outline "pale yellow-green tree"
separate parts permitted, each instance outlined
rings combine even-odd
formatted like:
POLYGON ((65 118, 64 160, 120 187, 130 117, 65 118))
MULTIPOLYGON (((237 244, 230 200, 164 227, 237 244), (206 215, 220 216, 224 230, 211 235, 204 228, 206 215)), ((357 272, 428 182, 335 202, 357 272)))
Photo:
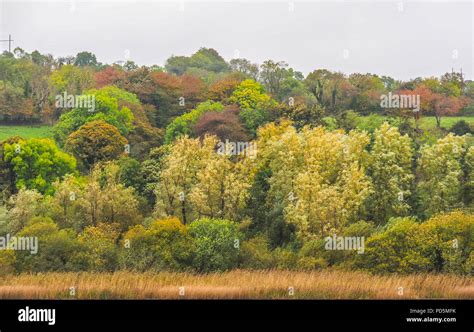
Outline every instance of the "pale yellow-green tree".
POLYGON ((120 169, 118 165, 114 163, 107 163, 103 170, 103 175, 105 179, 105 184, 103 185, 101 194, 102 200, 102 221, 110 223, 119 223, 123 231, 140 220, 140 214, 138 208, 138 201, 135 195, 135 190, 131 187, 125 187, 120 181, 119 175, 120 169))
POLYGON ((84 221, 84 225, 89 225, 96 226, 101 220, 101 210, 102 196, 101 187, 99 181, 100 175, 100 171, 99 167, 95 167, 92 171, 84 188, 83 195, 79 196, 79 203, 81 207, 82 212, 84 221))
POLYGON ((466 202, 470 208, 474 208, 474 146, 470 146, 467 152, 465 157, 466 171, 466 180, 465 186, 466 198, 466 202))
POLYGON ((406 215, 410 211, 409 199, 412 195, 412 186, 414 179, 413 170, 413 149, 411 139, 406 135, 401 135, 396 127, 391 127, 388 123, 384 123, 381 127, 374 132, 374 140, 368 169, 373 185, 373 192, 371 196, 367 201, 369 217, 378 223, 386 222, 389 218, 406 215))
POLYGON ((159 176, 160 180, 155 191, 156 195, 155 216, 161 218, 169 216, 176 216, 185 224, 189 221, 195 218, 188 197, 196 183, 198 183, 197 174, 200 169, 204 168, 211 158, 216 142, 214 138, 206 137, 201 142, 200 139, 193 139, 183 136, 176 140, 173 144, 168 154, 164 157, 162 169, 159 176))
POLYGON ((328 132, 322 127, 312 129, 304 128, 302 132, 305 141, 303 169, 297 176, 294 182, 294 199, 285 209, 285 219, 296 226, 298 236, 303 239, 312 239, 337 233, 351 221, 355 220, 362 205, 372 191, 370 179, 366 176, 364 165, 368 157, 365 149, 369 142, 368 134, 353 131, 346 135, 343 131, 328 132))
POLYGON ((119 223, 123 231, 140 220, 140 216, 138 202, 133 188, 124 186, 119 179, 119 168, 115 163, 111 162, 104 165, 97 165, 92 171, 82 192, 78 198, 83 216, 84 222, 82 226, 97 226, 99 222, 106 222, 112 224, 119 223))
POLYGON ((199 218, 204 217, 238 220, 242 216, 242 212, 245 207, 245 203, 248 196, 248 191, 251 185, 252 173, 252 162, 250 158, 244 155, 240 156, 236 162, 231 160, 234 156, 213 152, 208 162, 199 169, 196 175, 197 182, 190 192, 189 199, 193 210, 197 213, 199 218))
POLYGON ((462 207, 462 183, 463 173, 461 161, 466 152, 466 138, 463 136, 457 136, 450 134, 438 140, 433 146, 424 145, 420 150, 421 157, 418 160, 418 169, 417 169, 419 180, 417 189, 420 202, 420 214, 429 217, 435 213, 447 211, 457 208, 462 207))
POLYGON ((80 178, 70 175, 66 175, 62 181, 58 180, 53 184, 54 191, 54 195, 45 198, 48 209, 48 214, 60 227, 67 228, 79 228, 82 222, 81 207, 78 198, 83 195, 83 184, 80 178))
POLYGON ((253 160, 247 154, 235 155, 217 152, 216 146, 218 142, 215 136, 206 136, 203 140, 184 137, 177 140, 172 146, 169 154, 164 157, 163 166, 160 176, 160 180, 156 189, 157 201, 155 208, 156 217, 176 216, 185 224, 197 218, 202 217, 238 219, 242 214, 253 174, 253 160))
POLYGON ((259 149, 258 160, 258 167, 263 168, 269 168, 273 174, 269 180, 270 188, 267 196, 269 205, 274 206, 278 204, 285 208, 294 198, 294 182, 304 165, 305 141, 301 134, 297 132, 290 122, 285 122, 278 126, 271 124, 263 128, 259 132, 259 136, 258 145, 259 149))
POLYGON ((290 122, 284 121, 280 125, 270 124, 259 130, 259 148, 258 167, 262 169, 269 168, 271 175, 268 181, 270 187, 267 197, 267 205, 273 207, 278 204, 283 208, 285 221, 296 226, 297 233, 301 238, 305 239, 327 235, 338 231, 349 222, 355 219, 363 203, 371 192, 371 185, 370 180, 365 174, 365 166, 368 161, 368 154, 365 149, 369 142, 367 133, 353 132, 346 134, 342 131, 328 131, 321 127, 312 129, 305 126, 301 132, 297 132, 290 122))
POLYGON ((8 221, 8 230, 13 233, 20 231, 24 227, 25 227, 29 220, 34 217, 40 215, 44 213, 43 195, 35 190, 20 189, 18 193, 10 197, 8 204, 10 208, 7 215, 8 221))

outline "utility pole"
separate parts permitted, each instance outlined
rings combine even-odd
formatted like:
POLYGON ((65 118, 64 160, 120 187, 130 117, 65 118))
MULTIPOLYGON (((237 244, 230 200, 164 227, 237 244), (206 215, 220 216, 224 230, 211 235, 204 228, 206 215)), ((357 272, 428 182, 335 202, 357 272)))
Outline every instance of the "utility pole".
POLYGON ((8 42, 9 45, 8 48, 9 53, 11 53, 11 43, 13 40, 11 39, 11 35, 9 35, 9 39, 7 40, 0 40, 0 42, 8 42))

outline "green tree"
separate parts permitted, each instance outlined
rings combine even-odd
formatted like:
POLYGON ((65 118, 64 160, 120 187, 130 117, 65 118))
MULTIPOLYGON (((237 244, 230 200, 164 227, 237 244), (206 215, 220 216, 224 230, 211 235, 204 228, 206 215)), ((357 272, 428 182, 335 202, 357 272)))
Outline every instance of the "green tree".
POLYGON ((44 194, 51 195, 54 191, 52 183, 57 179, 62 177, 67 174, 75 172, 76 164, 76 160, 71 156, 59 150, 53 141, 48 139, 31 139, 29 140, 22 140, 15 144, 5 144, 4 149, 4 159, 12 168, 15 174, 15 181, 17 189, 35 189, 44 194))
POLYGON ((218 52, 211 48, 201 48, 195 53, 190 57, 180 56, 173 56, 169 58, 166 62, 165 67, 166 71, 177 75, 181 75, 190 70, 195 69, 200 69, 205 71, 214 72, 223 72, 228 71, 229 67, 225 60, 220 56, 218 52))
POLYGON ((241 109, 252 109, 252 110, 263 107, 270 103, 271 99, 269 95, 265 94, 265 91, 262 85, 250 79, 247 79, 240 83, 236 88, 228 101, 238 104, 241 109))
POLYGON ((121 135, 127 135, 133 128, 133 123, 134 117, 132 111, 124 103, 139 105, 140 103, 135 95, 120 89, 113 86, 108 86, 98 90, 89 90, 84 93, 94 99, 95 108, 91 109, 86 105, 82 107, 76 108, 66 113, 62 114, 58 122, 54 128, 54 139, 62 146, 66 141, 68 136, 75 131, 88 122, 99 120, 104 121, 117 128, 121 135))
POLYGON ((57 95, 66 92, 67 94, 78 95, 82 94, 85 91, 92 88, 94 85, 94 81, 93 74, 92 70, 86 68, 82 68, 71 65, 63 65, 58 69, 52 72, 49 78, 49 84, 52 91, 53 95, 57 95))
POLYGON ((193 261, 193 265, 199 272, 223 271, 235 267, 238 261, 238 256, 241 236, 239 232, 236 224, 231 221, 219 219, 206 219, 198 219, 189 225, 189 231, 196 244, 195 255, 193 261))
POLYGON ((282 61, 277 62, 270 60, 266 60, 260 67, 260 78, 263 83, 268 91, 274 98, 278 98, 281 93, 281 89, 283 82, 289 75, 289 71, 287 70, 288 64, 282 61))
POLYGON ((81 52, 80 52, 76 55, 74 65, 77 66, 82 67, 91 66, 89 67, 94 67, 98 66, 98 63, 96 57, 93 53, 85 51, 81 52))
POLYGON ((235 103, 239 106, 241 110, 239 114, 240 118, 251 135, 255 135, 257 128, 270 120, 271 116, 270 110, 276 107, 276 103, 270 96, 266 94, 262 85, 252 80, 248 79, 238 85, 229 99, 230 103, 235 103))

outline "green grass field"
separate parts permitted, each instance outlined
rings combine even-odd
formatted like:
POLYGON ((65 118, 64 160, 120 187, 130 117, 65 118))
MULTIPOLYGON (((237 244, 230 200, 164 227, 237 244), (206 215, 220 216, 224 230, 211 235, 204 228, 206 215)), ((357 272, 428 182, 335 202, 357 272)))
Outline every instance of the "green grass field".
POLYGON ((0 125, 0 142, 10 137, 15 136, 20 136, 27 139, 32 138, 52 138, 52 126, 10 126, 0 125))
MULTIPOLYGON (((441 126, 448 129, 451 128, 453 124, 461 120, 467 121, 470 125, 474 125, 474 117, 471 117, 465 116, 463 117, 442 117, 441 120, 441 126)), ((427 129, 432 128, 436 126, 436 122, 435 117, 425 117, 421 119, 421 124, 422 128, 427 129)))
MULTIPOLYGON (((464 116, 458 116, 454 117, 441 117, 441 125, 443 128, 450 129, 452 125, 461 120, 464 120, 472 126, 474 126, 474 117, 464 116)), ((431 116, 429 117, 425 117, 421 118, 420 123, 420 127, 425 130, 432 129, 436 127, 436 121, 435 117, 431 116)), ((380 124, 388 117, 380 116, 367 116, 359 118, 360 123, 364 127, 369 121, 373 123, 380 124)))

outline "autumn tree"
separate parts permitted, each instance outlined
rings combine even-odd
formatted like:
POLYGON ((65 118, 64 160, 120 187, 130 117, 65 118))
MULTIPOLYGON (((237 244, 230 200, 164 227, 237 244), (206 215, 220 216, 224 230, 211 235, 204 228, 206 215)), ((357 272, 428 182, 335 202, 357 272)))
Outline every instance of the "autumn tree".
POLYGON ((228 107, 222 112, 208 112, 203 114, 194 126, 193 130, 196 137, 203 137, 207 134, 216 136, 222 141, 228 140, 234 142, 243 142, 248 141, 248 138, 238 116, 238 110, 228 107))
POLYGON ((181 136, 186 135, 191 135, 194 126, 204 113, 209 112, 221 112, 224 108, 222 104, 218 102, 206 101, 207 102, 200 103, 195 109, 176 118, 167 126, 165 136, 165 143, 171 143, 175 139, 181 136))
POLYGON ((87 226, 77 237, 77 242, 80 248, 72 257, 73 265, 78 270, 102 272, 113 271, 116 269, 117 261, 117 250, 116 243, 119 236, 119 232, 113 225, 102 223, 97 226, 87 226))
POLYGON ((185 74, 180 77, 180 87, 182 102, 186 105, 184 105, 187 110, 194 108, 199 102, 203 101, 203 99, 205 88, 205 83, 198 77, 189 74, 185 74))
POLYGON ((209 87, 208 92, 208 96, 210 100, 225 102, 229 99, 236 87, 240 84, 240 80, 233 76, 229 75, 212 83, 209 87))
POLYGON ((57 180, 53 183, 54 189, 54 196, 48 197, 45 203, 48 207, 48 216, 55 220, 60 227, 65 228, 73 228, 77 230, 80 230, 82 223, 81 217, 83 217, 79 200, 83 193, 84 183, 83 179, 74 176, 69 174, 64 177, 62 181, 57 180))
POLYGON ((121 265, 126 268, 137 271, 168 271, 185 270, 190 264, 193 258, 194 244, 194 240, 190 235, 188 230, 176 217, 154 220, 147 228, 142 225, 137 225, 129 229, 123 236, 123 249, 121 250, 120 261, 121 265), (129 244, 129 248, 124 245, 127 240, 129 244))
POLYGON ((108 66, 101 70, 94 73, 95 87, 100 89, 101 88, 108 85, 112 85, 121 80, 123 80, 125 75, 123 71, 117 66, 108 66))
POLYGON ((120 224, 122 231, 137 223, 140 219, 140 214, 138 210, 138 201, 136 197, 135 190, 131 187, 126 187, 121 183, 119 166, 114 163, 108 163, 102 170, 102 177, 103 181, 101 197, 102 211, 102 221, 113 224, 114 223, 120 224))
POLYGON ((88 169, 98 162, 116 159, 121 155, 126 153, 127 145, 127 141, 115 127, 101 120, 100 120, 87 123, 71 134, 66 141, 66 149, 72 152, 77 158, 83 162, 84 166, 88 169))

